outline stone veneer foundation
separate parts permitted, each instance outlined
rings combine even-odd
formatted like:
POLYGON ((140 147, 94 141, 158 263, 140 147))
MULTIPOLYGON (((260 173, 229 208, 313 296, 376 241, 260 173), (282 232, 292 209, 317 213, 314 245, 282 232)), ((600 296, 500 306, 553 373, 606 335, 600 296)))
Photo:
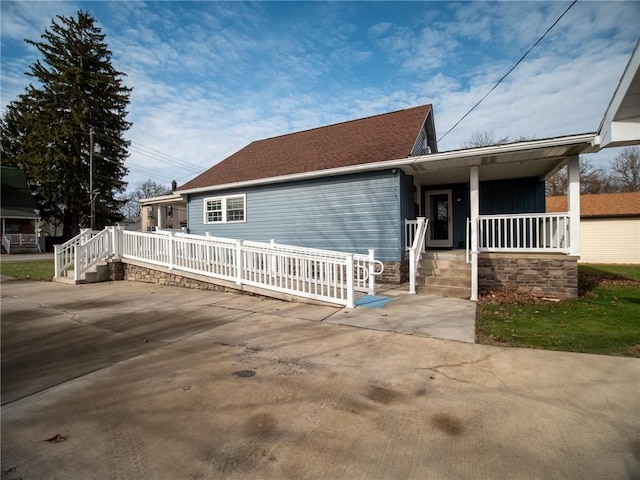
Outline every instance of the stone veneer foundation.
POLYGON ((384 268, 383 273, 376 278, 376 283, 389 284, 400 284, 408 282, 409 272, 408 260, 400 262, 392 262, 394 261, 383 262, 384 268))
POLYGON ((478 283, 480 291, 516 291, 542 297, 567 298, 574 298, 578 296, 578 257, 559 254, 480 254, 478 260, 478 283))
POLYGON ((231 281, 202 276, 188 272, 174 273, 163 266, 152 269, 128 260, 127 262, 115 261, 109 271, 117 274, 109 280, 123 280, 156 284, 161 285, 212 291, 240 293, 266 299, 274 298, 292 302, 299 302, 323 305, 329 305, 325 302, 311 300, 280 292, 270 291, 268 295, 264 295, 264 290, 259 288, 246 285, 239 285, 231 281))

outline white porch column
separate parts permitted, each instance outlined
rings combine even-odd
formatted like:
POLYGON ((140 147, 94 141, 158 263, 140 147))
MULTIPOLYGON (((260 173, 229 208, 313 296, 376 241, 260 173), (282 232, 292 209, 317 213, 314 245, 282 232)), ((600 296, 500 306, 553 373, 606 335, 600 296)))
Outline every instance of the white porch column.
POLYGON ((162 208, 159 204, 157 207, 157 212, 158 222, 157 227, 158 225, 158 229, 162 229, 163 227, 162 208))
POLYGON ((579 173, 579 156, 574 156, 569 159, 567 166, 568 178, 567 196, 569 219, 569 254, 579 256, 580 254, 580 182, 579 173))
POLYGON ((479 212, 479 166, 470 166, 470 216, 471 238, 470 242, 471 262, 471 295, 470 300, 474 301, 478 301, 478 234, 479 212))

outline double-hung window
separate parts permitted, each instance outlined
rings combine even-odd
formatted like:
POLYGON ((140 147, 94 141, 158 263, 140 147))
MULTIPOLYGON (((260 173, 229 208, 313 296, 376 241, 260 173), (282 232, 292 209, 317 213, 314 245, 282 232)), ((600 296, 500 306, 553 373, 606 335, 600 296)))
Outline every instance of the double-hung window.
POLYGON ((204 224, 246 222, 246 195, 242 195, 224 196, 220 197, 206 198, 204 201, 204 224))

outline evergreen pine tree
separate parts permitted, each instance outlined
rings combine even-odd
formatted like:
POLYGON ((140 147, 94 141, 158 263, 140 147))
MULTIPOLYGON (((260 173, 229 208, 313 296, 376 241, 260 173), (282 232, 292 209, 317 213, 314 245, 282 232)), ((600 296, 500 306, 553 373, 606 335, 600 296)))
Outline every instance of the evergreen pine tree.
POLYGON ((34 63, 26 74, 34 80, 18 98, 8 106, 0 124, 3 164, 22 168, 35 193, 41 216, 62 223, 64 239, 70 238, 78 233, 81 226, 90 226, 90 130, 94 131, 93 178, 93 189, 95 197, 95 227, 100 228, 122 218, 119 211, 120 203, 115 197, 125 189, 123 178, 127 172, 124 162, 128 155, 127 150, 129 143, 122 137, 131 124, 126 121, 127 109, 131 89, 123 85, 123 73, 114 69, 104 35, 90 14, 79 10, 76 18, 57 16, 41 37, 41 41, 24 40, 39 51, 41 58, 34 63))

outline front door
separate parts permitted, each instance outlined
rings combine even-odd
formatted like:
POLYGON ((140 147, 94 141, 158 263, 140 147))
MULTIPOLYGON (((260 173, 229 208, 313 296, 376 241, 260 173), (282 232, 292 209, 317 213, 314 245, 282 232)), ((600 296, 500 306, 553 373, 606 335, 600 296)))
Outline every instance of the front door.
POLYGON ((453 241, 452 214, 452 194, 451 190, 441 190, 439 191, 432 191, 426 192, 427 217, 429 221, 427 236, 427 247, 452 247, 453 241))

